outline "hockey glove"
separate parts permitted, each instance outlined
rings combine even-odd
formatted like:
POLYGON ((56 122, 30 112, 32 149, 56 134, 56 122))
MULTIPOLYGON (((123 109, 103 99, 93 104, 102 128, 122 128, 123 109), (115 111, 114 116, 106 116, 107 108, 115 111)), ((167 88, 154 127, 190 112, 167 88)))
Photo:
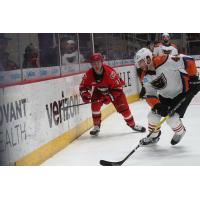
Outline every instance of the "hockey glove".
POLYGON ((160 103, 156 104, 152 109, 152 111, 156 114, 161 115, 163 117, 167 116, 169 112, 169 109, 167 105, 160 103))
POLYGON ((189 81, 189 86, 190 90, 194 96, 195 95, 200 91, 200 81, 198 76, 192 76, 189 81))
POLYGON ((144 98, 146 92, 145 87, 142 86, 141 90, 139 94, 139 98, 144 98))
POLYGON ((83 91, 85 92, 82 92, 81 96, 84 103, 89 103, 91 99, 91 94, 87 91, 83 91))

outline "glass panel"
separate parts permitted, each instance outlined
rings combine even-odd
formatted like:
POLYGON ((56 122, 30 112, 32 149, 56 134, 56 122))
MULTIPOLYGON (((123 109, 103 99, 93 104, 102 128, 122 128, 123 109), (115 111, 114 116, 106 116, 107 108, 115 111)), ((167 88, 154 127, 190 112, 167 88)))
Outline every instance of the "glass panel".
POLYGON ((91 66, 89 62, 88 63, 89 58, 92 53, 92 43, 91 34, 89 33, 80 33, 82 34, 78 34, 79 40, 80 57, 81 58, 80 61, 80 69, 81 71, 85 70, 84 71, 90 68, 91 66))
POLYGON ((73 33, 62 33, 60 34, 59 35, 60 43, 61 61, 61 66, 62 64, 61 70, 61 74, 67 74, 77 72, 79 71, 79 59, 82 63, 85 60, 81 54, 79 58, 77 34, 73 33))
POLYGON ((107 38, 107 34, 103 33, 95 33, 94 35, 93 33, 94 39, 94 51, 102 54, 103 55, 105 60, 109 59, 108 56, 108 49, 107 38))
POLYGON ((123 42, 122 35, 123 34, 119 33, 114 35, 112 34, 107 34, 108 46, 108 60, 118 60, 123 59, 123 51, 124 47, 123 42))
POLYGON ((1 33, 0 36, 0 86, 6 85, 13 84, 17 82, 20 82, 22 79, 20 67, 19 47, 18 36, 18 34, 13 34, 1 33))
POLYGON ((146 33, 137 33, 139 34, 135 34, 137 39, 143 41, 148 41, 148 34, 146 33))
POLYGON ((199 44, 200 46, 200 33, 186 33, 187 47, 187 53, 191 55, 200 55, 199 44))
POLYGON ((22 63, 21 63, 23 68, 39 68, 40 66, 39 51, 39 47, 38 34, 33 34, 29 33, 27 34, 19 34, 20 53, 20 55, 22 63))
POLYGON ((199 49, 200 45, 200 41, 190 41, 188 44, 188 53, 191 55, 200 55, 200 47, 199 49))
POLYGON ((124 40, 123 42, 122 34, 120 33, 114 33, 102 34, 98 33, 100 34, 94 34, 94 42, 95 52, 101 52, 104 57, 107 63, 111 66, 115 66, 120 65, 122 64, 123 54, 125 47, 123 44, 124 40))
POLYGON ((39 76, 38 71, 40 66, 39 49, 38 34, 34 33, 22 33, 24 34, 19 34, 19 44, 21 65, 23 68, 23 80, 34 80, 38 78, 39 78, 39 76))
MULTIPOLYGON (((98 33, 94 34, 94 40, 95 52, 99 52, 102 53, 107 63, 111 66, 118 66, 124 64, 131 64, 133 63, 133 59, 135 52, 134 34, 123 33, 111 33, 105 34, 98 33)), ((144 43, 145 43, 146 46, 146 40, 144 43)))
POLYGON ((181 33, 170 33, 170 38, 173 40, 181 39, 181 33))
POLYGON ((38 36, 39 43, 40 55, 40 63, 41 67, 59 66, 60 66, 59 46, 58 38, 58 34, 52 33, 39 33, 38 36))
POLYGON ((128 35, 130 34, 125 33, 123 34, 122 35, 122 57, 123 59, 127 59, 131 58, 131 51, 129 53, 129 50, 131 50, 131 47, 132 42, 129 42, 129 37, 132 38, 128 35))
POLYGON ((134 53, 135 53, 140 49, 146 46, 148 41, 148 34, 135 34, 134 43, 134 53))
POLYGON ((19 62, 18 45, 18 39, 17 34, 7 34, 1 33, 0 36, 0 71, 7 71, 19 69, 19 62))
POLYGON ((133 59, 134 57, 134 47, 133 38, 133 34, 127 34, 127 46, 126 47, 127 55, 126 59, 133 59))
POLYGON ((55 34, 46 34, 29 33, 25 34, 19 34, 20 52, 21 57, 23 70, 23 79, 24 81, 29 80, 42 80, 60 76, 60 66, 56 66, 59 64, 58 47, 55 34))
POLYGON ((187 35, 187 40, 189 41, 200 40, 200 33, 189 33, 185 34, 187 35))

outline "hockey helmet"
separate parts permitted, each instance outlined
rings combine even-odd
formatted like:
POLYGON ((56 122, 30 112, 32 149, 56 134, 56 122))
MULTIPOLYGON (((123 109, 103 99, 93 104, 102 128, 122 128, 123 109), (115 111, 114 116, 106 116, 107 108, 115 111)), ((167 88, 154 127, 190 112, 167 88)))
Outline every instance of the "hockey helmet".
POLYGON ((101 53, 95 53, 91 55, 89 60, 91 61, 89 62, 102 61, 103 63, 103 57, 101 53))
POLYGON ((136 53, 135 58, 135 63, 137 67, 140 67, 139 64, 140 61, 143 60, 144 60, 145 64, 149 65, 150 63, 151 65, 152 59, 152 52, 147 48, 143 48, 141 49, 136 53))

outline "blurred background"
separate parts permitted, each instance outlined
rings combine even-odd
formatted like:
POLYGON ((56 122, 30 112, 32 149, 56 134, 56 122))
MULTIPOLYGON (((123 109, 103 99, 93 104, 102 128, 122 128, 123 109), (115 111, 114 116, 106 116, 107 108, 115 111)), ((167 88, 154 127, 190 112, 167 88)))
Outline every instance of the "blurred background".
MULTIPOLYGON (((161 40, 161 33, 0 33, 0 82, 1 86, 5 86, 31 80, 40 80, 69 75, 87 70, 90 66, 88 62, 89 55, 94 52, 98 52, 102 53, 107 63, 113 67, 128 64, 133 64, 134 60, 133 59, 135 54, 139 49, 148 45, 152 42, 155 43, 161 40)), ((179 53, 191 55, 197 60, 200 53, 200 33, 170 33, 170 40, 177 46, 179 53)))

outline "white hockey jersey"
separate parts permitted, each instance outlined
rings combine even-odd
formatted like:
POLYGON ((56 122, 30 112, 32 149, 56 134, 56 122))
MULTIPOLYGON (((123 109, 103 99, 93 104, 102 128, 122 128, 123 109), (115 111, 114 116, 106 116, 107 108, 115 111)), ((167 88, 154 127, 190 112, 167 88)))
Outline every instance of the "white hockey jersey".
POLYGON ((177 60, 172 56, 164 55, 163 56, 159 56, 153 60, 154 64, 156 70, 154 71, 157 72, 153 75, 147 74, 144 77, 144 86, 146 90, 146 96, 156 96, 156 98, 159 94, 162 96, 166 98, 171 98, 171 99, 175 97, 179 94, 182 93, 185 88, 186 84, 184 78, 184 77, 188 77, 187 73, 185 70, 184 64, 182 58, 181 58, 177 60))

